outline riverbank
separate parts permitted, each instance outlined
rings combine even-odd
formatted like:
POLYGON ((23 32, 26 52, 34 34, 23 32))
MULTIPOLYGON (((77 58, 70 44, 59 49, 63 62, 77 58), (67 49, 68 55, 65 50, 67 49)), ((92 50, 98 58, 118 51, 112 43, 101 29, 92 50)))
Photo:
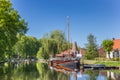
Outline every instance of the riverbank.
POLYGON ((84 64, 104 64, 106 66, 113 66, 120 67, 120 62, 118 61, 104 61, 92 60, 84 60, 84 64))
POLYGON ((101 61, 99 62, 94 63, 97 64, 103 64, 107 66, 113 66, 120 67, 120 62, 116 61, 101 61))

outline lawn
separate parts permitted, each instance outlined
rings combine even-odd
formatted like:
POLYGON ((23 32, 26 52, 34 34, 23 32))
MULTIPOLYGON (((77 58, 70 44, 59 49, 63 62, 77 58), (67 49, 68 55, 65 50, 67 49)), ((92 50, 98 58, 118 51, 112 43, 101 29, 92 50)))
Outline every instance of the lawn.
POLYGON ((84 60, 84 64, 103 64, 107 66, 116 66, 120 67, 120 61, 104 61, 92 60, 84 60))
POLYGON ((120 67, 120 62, 118 61, 103 61, 105 62, 101 61, 99 62, 94 63, 97 64, 105 64, 107 66, 116 66, 120 67))

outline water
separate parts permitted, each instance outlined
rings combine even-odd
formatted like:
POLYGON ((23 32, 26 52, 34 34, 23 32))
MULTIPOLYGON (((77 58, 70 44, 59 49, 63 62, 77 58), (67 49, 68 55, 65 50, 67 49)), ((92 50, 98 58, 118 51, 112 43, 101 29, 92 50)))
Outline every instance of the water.
POLYGON ((6 63, 2 65, 0 65, 0 80, 98 80, 96 79, 101 80, 120 80, 120 70, 86 70, 83 72, 79 71, 81 72, 69 72, 65 71, 63 72, 49 69, 51 68, 46 64, 45 64, 38 62, 34 62, 32 63, 18 63, 20 64, 14 63, 6 63))

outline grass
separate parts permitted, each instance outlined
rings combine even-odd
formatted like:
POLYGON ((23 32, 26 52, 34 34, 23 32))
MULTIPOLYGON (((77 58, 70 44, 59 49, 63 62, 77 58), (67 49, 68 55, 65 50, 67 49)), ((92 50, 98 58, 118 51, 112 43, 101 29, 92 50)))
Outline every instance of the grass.
POLYGON ((105 62, 100 61, 102 62, 97 62, 94 64, 103 64, 107 66, 116 66, 120 67, 120 62, 118 61, 103 61, 105 62))
POLYGON ((84 60, 84 64, 94 64, 98 61, 95 60, 84 60))
POLYGON ((84 64, 103 64, 107 66, 115 66, 120 67, 120 61, 104 61, 92 60, 84 60, 84 64))

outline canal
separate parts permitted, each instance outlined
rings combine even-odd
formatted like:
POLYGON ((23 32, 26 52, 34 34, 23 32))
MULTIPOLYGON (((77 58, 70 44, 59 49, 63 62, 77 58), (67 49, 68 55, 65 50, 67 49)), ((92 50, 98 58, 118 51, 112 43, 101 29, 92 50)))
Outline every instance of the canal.
POLYGON ((0 64, 0 80, 120 80, 120 70, 85 70, 81 70, 77 72, 72 72, 64 71, 56 70, 50 67, 46 64, 45 64, 38 62, 34 62, 30 63, 10 63, 0 64))

